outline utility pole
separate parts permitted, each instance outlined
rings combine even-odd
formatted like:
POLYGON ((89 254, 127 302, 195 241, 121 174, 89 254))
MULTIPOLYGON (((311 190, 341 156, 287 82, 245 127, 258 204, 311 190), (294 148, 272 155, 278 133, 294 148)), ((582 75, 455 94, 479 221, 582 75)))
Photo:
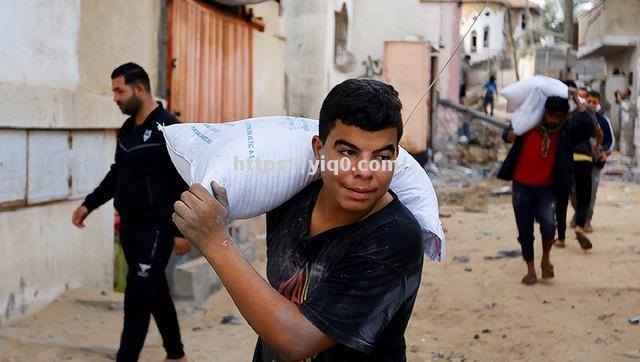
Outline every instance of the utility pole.
POLYGON ((569 57, 570 59, 571 52, 574 47, 573 40, 574 36, 573 31, 573 0, 563 0, 564 24, 564 36, 565 40, 569 45, 566 50, 565 61, 564 73, 563 77, 568 77, 570 74, 569 57))
POLYGON ((517 52, 517 46, 513 36, 514 30, 511 17, 512 12, 512 8, 508 5, 506 13, 508 28, 508 38, 512 52, 513 65, 515 69, 516 81, 520 81, 519 66, 519 62, 517 52))
POLYGON ((564 24, 564 35, 565 41, 572 45, 571 46, 573 49, 573 40, 574 36, 573 31, 573 0, 563 0, 564 24))
POLYGON ((532 34, 531 29, 533 25, 531 18, 531 16, 529 4, 529 0, 526 0, 525 14, 527 27, 526 25, 526 27, 524 36, 527 43, 527 46, 534 43, 532 34))

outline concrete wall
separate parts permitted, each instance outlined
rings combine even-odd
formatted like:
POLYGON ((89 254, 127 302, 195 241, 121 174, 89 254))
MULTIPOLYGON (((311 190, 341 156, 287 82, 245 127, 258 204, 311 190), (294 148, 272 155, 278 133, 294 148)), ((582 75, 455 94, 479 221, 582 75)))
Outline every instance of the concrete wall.
POLYGON ((108 291, 112 289, 113 249, 113 208, 110 204, 93 212, 86 221, 87 228, 78 230, 71 226, 70 217, 78 203, 74 200, 40 206, 0 211, 0 230, 3 239, 0 245, 0 253, 3 257, 3 261, 0 265, 0 273, 4 276, 0 282, 0 325, 31 315, 69 289, 83 287, 108 291))
POLYGON ((272 0, 261 4, 251 6, 256 17, 262 17, 265 22, 264 33, 253 29, 253 116, 283 115, 288 113, 285 106, 285 49, 286 39, 284 35, 284 19, 280 14, 280 5, 272 0))
POLYGON ((460 26, 461 6, 455 3, 423 3, 421 18, 421 24, 428 27, 425 40, 429 42, 437 51, 438 70, 444 66, 449 58, 453 56, 452 60, 443 72, 437 82, 437 89, 439 97, 457 101, 459 96, 460 74, 460 62, 464 49, 456 50, 460 40, 460 26))
POLYGON ((523 16, 527 13, 526 9, 518 9, 520 8, 510 10, 510 14, 512 23, 514 40, 520 39, 529 31, 535 29, 539 29, 542 25, 542 17, 535 11, 529 11, 529 17, 527 21, 526 27, 522 27, 525 25, 522 20, 523 16))
POLYGON ((599 40, 604 36, 637 36, 640 32, 640 22, 637 21, 640 17, 640 3, 636 0, 607 0, 607 1, 587 12, 579 18, 579 28, 578 43, 580 47, 599 40))
POLYGON ((640 46, 628 47, 624 51, 611 55, 605 57, 607 71, 607 75, 613 75, 615 69, 619 70, 621 75, 626 75, 629 79, 629 75, 633 73, 630 82, 627 86, 631 89, 634 96, 640 93, 640 86, 638 80, 640 68, 638 62, 640 59, 640 46))
POLYGON ((352 47, 356 60, 356 68, 350 72, 339 76, 337 71, 333 71, 333 85, 337 84, 342 79, 357 77, 365 75, 367 67, 362 63, 369 58, 382 61, 384 52, 384 41, 426 40, 430 27, 422 22, 427 7, 416 0, 397 0, 393 1, 377 0, 356 0, 353 5, 354 9, 352 18, 353 24, 353 42, 352 47), (377 26, 370 26, 374 21, 377 26))
POLYGON ((153 85, 157 84, 158 62, 157 30, 160 18, 159 1, 149 0, 137 1, 117 0, 106 2, 98 0, 73 0, 64 2, 0 0, 0 53, 0 106, 5 114, 0 119, 0 127, 63 128, 118 128, 122 121, 118 109, 113 105, 110 87, 110 73, 116 66, 128 61, 135 61, 144 67, 150 75, 153 85))
POLYGON ((468 4, 463 4, 460 26, 460 31, 461 37, 472 25, 476 16, 479 16, 464 42, 464 53, 470 55, 472 64, 484 61, 494 57, 511 57, 508 34, 509 18, 511 19, 511 25, 513 32, 513 37, 517 48, 522 50, 527 46, 524 35, 530 30, 540 26, 541 18, 535 11, 530 11, 530 17, 525 29, 523 27, 522 16, 526 13, 525 9, 517 8, 510 10, 499 4, 493 3, 486 6, 481 14, 478 13, 483 9, 483 4, 472 3, 468 4), (489 46, 485 48, 483 43, 484 37, 484 31, 487 26, 489 29, 489 46), (477 35, 476 50, 474 53, 471 48, 473 30, 477 35))
POLYGON ((628 85, 628 81, 626 76, 618 75, 612 75, 606 78, 606 86, 604 96, 611 107, 608 113, 613 129, 614 135, 616 139, 616 147, 619 148, 620 140, 619 142, 621 128, 620 105, 615 103, 615 91, 624 90, 628 85))
MULTIPOLYGON (((349 78, 368 77, 380 79, 385 41, 402 41, 406 40, 427 41, 437 49, 441 40, 445 47, 446 60, 457 44, 457 33, 453 26, 457 19, 457 12, 446 12, 446 17, 441 19, 445 31, 439 31, 440 26, 429 21, 434 18, 434 11, 441 13, 440 6, 449 10, 457 8, 456 4, 428 4, 415 0, 328 0, 308 1, 282 0, 285 18, 286 48, 286 64, 289 110, 290 114, 317 118, 322 101, 330 89, 337 84, 349 78), (347 11, 349 21, 348 42, 348 50, 354 57, 354 66, 343 69, 334 65, 335 12, 342 10, 343 4, 347 11), (374 20, 377 26, 370 26, 374 20)), ((453 94, 457 93, 457 85, 451 88, 452 79, 456 84, 459 70, 454 65, 446 76, 445 81, 447 85, 446 92, 453 94)))
POLYGON ((520 57, 518 61, 519 73, 520 78, 523 79, 534 76, 535 74, 535 53, 532 52, 520 57))
POLYGON ((4 147, 0 154, 0 179, 6 191, 0 192, 0 251, 4 258, 0 266, 0 324, 31 314, 69 288, 82 287, 110 290, 112 285, 113 251, 113 208, 110 203, 91 214, 85 230, 77 230, 70 223, 71 214, 82 198, 102 179, 113 159, 115 147, 115 129, 120 127, 124 119, 112 100, 109 77, 113 68, 127 61, 134 61, 146 68, 155 87, 158 73, 158 30, 160 19, 160 2, 153 0, 126 1, 74 0, 55 2, 43 0, 22 1, 0 0, 0 107, 4 110, 0 122, 0 138, 4 147))
POLYGON ((471 63, 473 64, 501 55, 505 48, 505 35, 506 9, 499 5, 493 4, 485 8, 482 14, 478 14, 482 7, 477 4, 464 4, 462 7, 462 16, 460 24, 460 32, 461 36, 465 34, 470 27, 471 30, 464 41, 464 55, 471 55, 471 63), (483 40, 484 30, 487 26, 489 29, 489 47, 484 47, 483 40), (475 30, 477 37, 477 43, 476 52, 472 51, 472 35, 475 30), (476 16, 480 16, 472 27, 471 26, 476 16))
POLYGON ((326 55, 326 48, 328 33, 327 24, 329 13, 329 2, 325 0, 312 1, 282 0, 282 4, 285 18, 284 24, 287 41, 286 40, 285 60, 288 109, 290 115, 318 118, 319 110, 327 88, 326 55))

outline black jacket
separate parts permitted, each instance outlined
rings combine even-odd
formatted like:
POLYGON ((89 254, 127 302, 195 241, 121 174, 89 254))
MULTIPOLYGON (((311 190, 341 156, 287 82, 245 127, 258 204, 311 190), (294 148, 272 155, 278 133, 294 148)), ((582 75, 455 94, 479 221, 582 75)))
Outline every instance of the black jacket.
MULTIPOLYGON (((119 213, 123 223, 133 223, 153 221, 170 221, 173 210, 173 204, 188 187, 176 170, 170 159, 162 132, 158 128, 158 124, 170 125, 180 122, 160 105, 146 117, 146 121, 136 128, 134 117, 127 118, 118 133, 115 160, 106 176, 95 190, 85 198, 83 205, 92 211, 114 197, 114 206, 119 213)), ((180 235, 176 227, 175 234, 180 235)))
POLYGON ((572 115, 569 122, 570 127, 569 131, 571 139, 572 149, 573 153, 584 154, 582 155, 593 156, 594 154, 593 148, 591 144, 591 139, 595 137, 596 128, 600 127, 595 114, 588 109, 582 112, 575 111, 572 115))
MULTIPOLYGON (((553 186, 557 194, 569 194, 571 188, 573 176, 573 160, 570 133, 569 132, 569 122, 566 122, 559 131, 556 147, 556 158, 553 170, 553 186)), ((522 136, 518 136, 514 142, 509 152, 498 173, 497 177, 504 180, 512 180, 523 145, 524 139, 522 136)), ((511 130, 511 125, 503 130, 503 141, 508 131, 511 130)))

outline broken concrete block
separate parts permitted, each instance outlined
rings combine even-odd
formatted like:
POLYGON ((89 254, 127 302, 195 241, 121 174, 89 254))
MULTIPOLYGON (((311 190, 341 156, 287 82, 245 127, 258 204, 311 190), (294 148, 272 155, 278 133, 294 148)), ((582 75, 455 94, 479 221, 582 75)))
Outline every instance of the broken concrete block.
MULTIPOLYGON (((173 272, 172 295, 179 299, 191 301, 197 304, 201 303, 217 289, 221 286, 219 278, 208 262, 202 255, 193 259, 175 266, 175 271, 173 272)), ((247 261, 252 262, 255 258, 255 247, 248 237, 248 226, 246 222, 240 221, 234 221, 229 227, 229 232, 234 241, 247 261)))
POLYGON ((202 302, 216 289, 220 287, 220 280, 215 272, 204 257, 200 257, 176 267, 174 276, 173 295, 178 298, 190 300, 197 302, 202 302))

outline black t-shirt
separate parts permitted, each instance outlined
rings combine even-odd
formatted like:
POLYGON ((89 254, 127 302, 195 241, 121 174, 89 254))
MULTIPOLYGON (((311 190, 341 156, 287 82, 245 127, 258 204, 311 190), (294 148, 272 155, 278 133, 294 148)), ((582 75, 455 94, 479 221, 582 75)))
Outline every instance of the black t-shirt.
MULTIPOLYGON (((267 214, 267 275, 270 285, 297 305, 302 314, 321 331, 338 343, 313 357, 311 361, 406 361, 404 333, 411 314, 421 278, 423 259, 420 227, 413 215, 393 194, 393 201, 382 209, 358 222, 328 230, 313 237, 308 237, 311 215, 323 181, 317 180, 286 203, 267 214)), ((280 357, 259 338, 253 358, 254 361, 279 361, 280 357)))

